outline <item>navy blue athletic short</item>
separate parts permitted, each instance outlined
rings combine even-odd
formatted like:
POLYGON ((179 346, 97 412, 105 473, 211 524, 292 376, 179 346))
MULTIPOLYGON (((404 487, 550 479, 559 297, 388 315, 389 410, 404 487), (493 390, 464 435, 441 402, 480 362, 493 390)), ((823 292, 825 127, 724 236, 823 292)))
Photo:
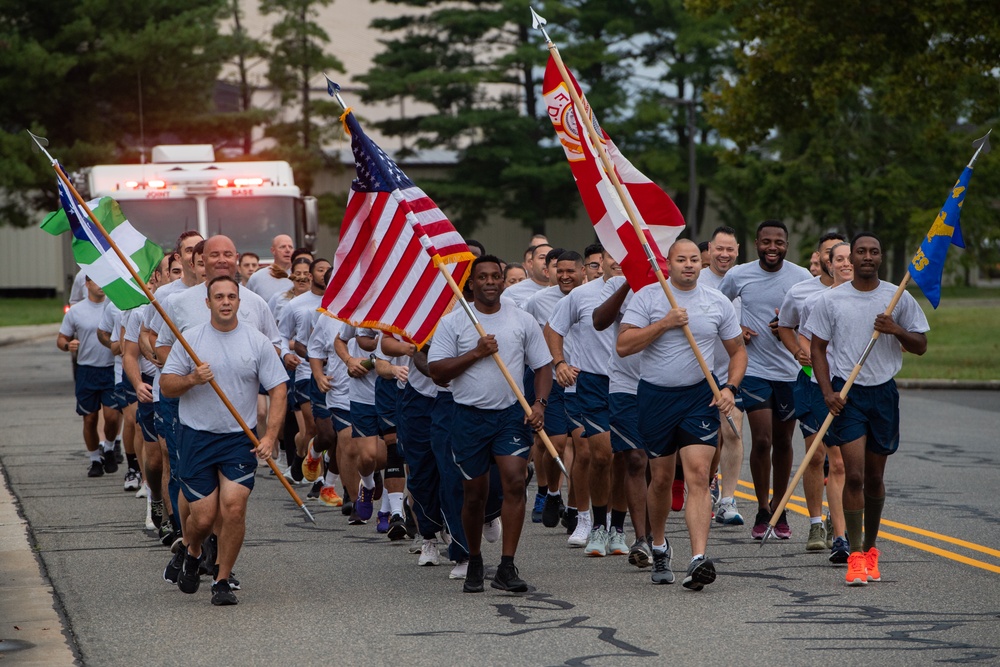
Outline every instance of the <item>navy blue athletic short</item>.
MULTIPOLYGON (((155 421, 155 403, 145 403, 139 402, 137 409, 136 420, 140 427, 145 442, 157 442, 157 435, 155 421)), ((153 382, 153 377, 143 374, 141 377, 142 382, 151 386, 153 382)))
POLYGON ((375 383, 375 407, 378 418, 378 433, 381 437, 396 433, 398 395, 399 391, 396 381, 378 377, 375 383))
POLYGON ((569 430, 565 402, 565 390, 554 379, 544 412, 544 424, 543 428, 546 434, 551 437, 560 436, 567 434, 569 430))
POLYGON ((583 436, 589 437, 610 431, 609 394, 609 376, 590 373, 582 371, 577 376, 577 401, 582 419, 584 431, 583 436))
POLYGON ((740 388, 744 411, 748 413, 763 409, 771 409, 775 411, 780 421, 786 422, 795 418, 794 382, 774 381, 752 376, 745 376, 740 388))
MULTIPOLYGON (((866 436, 866 450, 875 454, 886 456, 893 454, 899 447, 899 400, 898 391, 894 379, 882 384, 868 387, 855 384, 851 388, 845 407, 833 421, 824 440, 830 445, 839 446, 866 436)), ((846 383, 842 378, 833 377, 832 382, 833 389, 839 392, 846 383)))
POLYGON ((566 392, 564 397, 566 413, 568 421, 567 426, 567 435, 571 434, 574 430, 584 428, 583 418, 580 407, 579 399, 576 391, 566 392))
POLYGON ((714 396, 707 380, 688 386, 666 388, 640 380, 637 393, 637 399, 639 415, 638 430, 650 458, 673 455, 683 446, 700 444, 717 447, 720 420, 718 407, 710 406, 714 396))
POLYGON ((493 410, 482 409, 455 403, 451 435, 455 461, 466 480, 488 474, 492 458, 500 456, 516 456, 527 459, 533 440, 532 431, 524 421, 525 413, 518 402, 506 408, 493 410))
POLYGON ((232 481, 253 490, 257 463, 251 442, 244 432, 218 434, 195 430, 181 424, 178 428, 178 438, 180 453, 180 471, 178 476, 185 498, 191 503, 211 495, 219 486, 219 473, 232 481))
POLYGON ((800 430, 804 439, 816 434, 829 413, 819 386, 804 371, 800 371, 794 387, 794 400, 796 408, 795 418, 799 420, 800 430))
POLYGON ((78 415, 85 416, 98 411, 102 405, 113 408, 117 406, 115 395, 114 370, 113 366, 101 367, 78 365, 75 380, 76 410, 78 415))
POLYGON ((331 418, 331 414, 330 409, 326 407, 326 395, 320 391, 314 378, 310 377, 309 382, 309 394, 313 417, 315 420, 331 418))
POLYGON ((638 429, 639 414, 638 409, 638 400, 636 394, 622 393, 611 393, 609 397, 611 444, 613 453, 643 449, 643 442, 638 429))
POLYGON ((378 419, 375 406, 351 401, 350 404, 350 414, 352 429, 352 437, 356 438, 373 437, 378 436, 378 419))

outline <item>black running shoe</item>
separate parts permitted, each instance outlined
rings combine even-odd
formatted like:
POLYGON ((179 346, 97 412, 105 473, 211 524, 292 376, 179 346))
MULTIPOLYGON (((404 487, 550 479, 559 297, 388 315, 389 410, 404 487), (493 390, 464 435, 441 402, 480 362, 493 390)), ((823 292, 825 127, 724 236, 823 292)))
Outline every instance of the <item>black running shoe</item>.
POLYGON ((520 578, 517 568, 512 564, 502 564, 498 568, 495 576, 491 583, 491 587, 497 589, 510 592, 525 592, 529 589, 526 582, 520 578))
POLYGON ((561 495, 554 495, 548 494, 545 499, 545 504, 542 513, 542 523, 545 527, 552 528, 558 526, 560 515, 560 507, 562 503, 561 495))
POLYGON ((324 485, 324 481, 321 479, 317 479, 312 485, 310 490, 307 495, 307 499, 315 499, 319 498, 320 493, 324 485))
POLYGON ((125 457, 122 448, 122 444, 121 440, 116 440, 113 446, 113 450, 116 462, 119 464, 125 463, 125 457))
POLYGON ((687 570, 687 574, 682 582, 682 586, 688 589, 697 591, 702 589, 706 585, 710 584, 716 580, 716 572, 712 561, 702 556, 691 562, 687 570))
POLYGON ((578 521, 578 511, 566 509, 563 513, 561 523, 566 529, 566 534, 571 535, 575 532, 578 521))
POLYGON ((204 560, 204 555, 196 558, 186 553, 183 564, 177 579, 178 588, 183 592, 187 594, 194 594, 198 589, 200 585, 200 577, 199 570, 201 565, 204 560))
POLYGON ((352 499, 346 488, 342 488, 342 495, 343 503, 341 507, 342 514, 345 516, 350 516, 354 510, 354 504, 352 499))
POLYGON ((481 559, 470 559, 466 576, 463 586, 463 592, 468 593, 479 593, 484 592, 484 578, 485 576, 484 565, 481 559))
POLYGON ((652 558, 652 564, 651 581, 655 584, 671 584, 675 581, 675 577, 671 569, 672 549, 668 543, 663 551, 656 548, 651 548, 652 558))
POLYGON ((158 501, 153 500, 150 505, 151 519, 156 530, 159 531, 160 528, 164 521, 163 511, 164 513, 164 504, 162 500, 158 501))
POLYGON ((374 480, 375 484, 373 496, 373 500, 381 500, 384 490, 384 486, 383 479, 381 471, 375 471, 373 475, 374 480))
POLYGON ((182 568, 187 552, 186 548, 182 546, 174 554, 163 572, 163 579, 170 584, 177 584, 179 574, 182 568))
POLYGON ((98 461, 92 461, 89 469, 87 475, 92 478, 99 477, 104 475, 104 468, 102 462, 98 461))
POLYGON ((203 542, 202 555, 202 562, 199 569, 199 575, 209 575, 214 576, 217 571, 217 536, 212 534, 203 542))
POLYGON ((392 541, 398 541, 406 538, 406 527, 404 518, 397 514, 393 514, 389 521, 387 536, 392 541))
POLYGON ((103 469, 105 473, 111 474, 117 472, 118 468, 118 464, 113 450, 104 450, 102 454, 103 469))
POLYGON ((229 606, 238 604, 238 600, 232 590, 229 581, 224 580, 222 581, 214 582, 211 587, 212 594, 211 603, 216 606, 229 606))
POLYGON ((412 510, 404 503, 405 525, 406 535, 409 539, 413 539, 417 533, 417 527, 412 510))

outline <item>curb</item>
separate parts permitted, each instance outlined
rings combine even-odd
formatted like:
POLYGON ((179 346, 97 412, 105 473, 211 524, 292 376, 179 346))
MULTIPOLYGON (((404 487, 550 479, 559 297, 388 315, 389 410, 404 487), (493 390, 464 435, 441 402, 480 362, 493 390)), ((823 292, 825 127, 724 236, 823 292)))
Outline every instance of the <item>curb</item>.
POLYGON ((897 387, 901 389, 934 390, 950 389, 963 390, 991 390, 995 391, 1000 390, 1000 380, 960 380, 938 379, 896 379, 897 387))
POLYGON ((51 324, 20 326, 0 327, 0 346, 6 346, 36 340, 42 338, 51 337, 54 346, 61 323, 52 323, 51 324))

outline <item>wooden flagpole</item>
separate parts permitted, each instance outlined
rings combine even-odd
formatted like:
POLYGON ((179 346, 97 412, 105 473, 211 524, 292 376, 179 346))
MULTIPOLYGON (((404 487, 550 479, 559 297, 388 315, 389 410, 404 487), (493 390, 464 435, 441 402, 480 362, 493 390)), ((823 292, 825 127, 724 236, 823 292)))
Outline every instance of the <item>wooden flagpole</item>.
MULTIPOLYGON (((639 219, 631 204, 622 184, 594 126, 585 115, 584 105, 562 60, 558 49, 552 41, 544 27, 546 21, 530 8, 533 20, 533 26, 541 31, 546 40, 548 48, 572 99, 578 126, 585 129, 618 196, 660 285, 672 309, 677 309, 678 305, 672 292, 639 225, 639 219)), ((721 394, 717 384, 694 338, 689 326, 685 324, 682 330, 711 389, 717 403, 721 402, 721 394)), ((726 415, 726 419, 734 432, 740 435, 731 416, 726 415)))
MULTIPOLYGON (((129 261, 77 191, 58 163, 44 148, 37 137, 29 132, 36 144, 49 159, 60 180, 69 190, 78 204, 85 210, 92 222, 105 238, 111 248, 142 290, 144 294, 163 319, 194 364, 200 366, 202 362, 165 311, 143 280, 132 267, 129 261)), ((261 443, 214 379, 209 383, 248 437, 255 448, 261 443)), ((316 523, 312 514, 270 457, 267 460, 268 464, 294 501, 312 523, 316 523)))

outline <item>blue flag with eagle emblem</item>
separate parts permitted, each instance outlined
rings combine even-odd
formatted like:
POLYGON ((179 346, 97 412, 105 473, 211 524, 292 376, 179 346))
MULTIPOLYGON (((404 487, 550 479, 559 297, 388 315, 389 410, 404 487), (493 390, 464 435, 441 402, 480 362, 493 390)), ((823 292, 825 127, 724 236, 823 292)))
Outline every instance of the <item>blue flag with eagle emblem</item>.
POLYGON ((943 270, 949 246, 954 245, 961 248, 965 247, 960 226, 960 213, 973 169, 967 166, 956 183, 910 264, 909 271, 912 279, 920 288, 925 296, 934 308, 938 307, 940 301, 943 270))

